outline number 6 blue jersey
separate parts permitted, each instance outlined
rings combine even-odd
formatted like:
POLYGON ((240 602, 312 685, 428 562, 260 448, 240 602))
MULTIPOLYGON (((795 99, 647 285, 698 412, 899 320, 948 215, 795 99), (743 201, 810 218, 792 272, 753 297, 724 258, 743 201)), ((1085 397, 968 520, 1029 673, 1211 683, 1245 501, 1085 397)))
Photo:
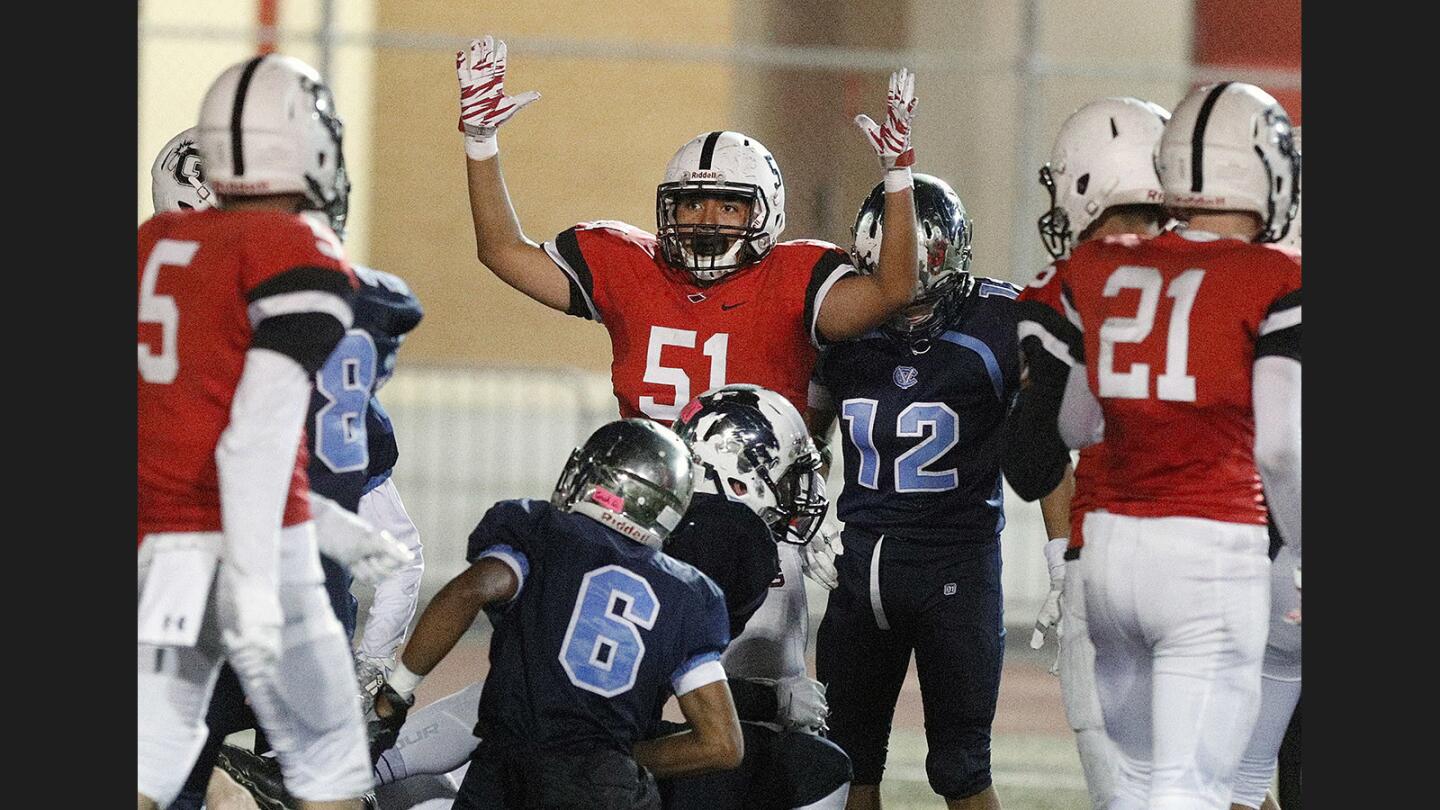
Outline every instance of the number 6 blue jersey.
POLYGON ((545 753, 615 750, 629 755, 633 743, 644 737, 667 699, 726 677, 719 657, 730 639, 724 597, 714 582, 692 566, 629 539, 587 517, 560 511, 542 500, 503 500, 491 508, 470 536, 466 559, 497 558, 515 570, 520 582, 518 594, 493 617, 496 628, 490 643, 490 669, 481 699, 476 734, 482 738, 545 753))
POLYGON ((363 493, 386 479, 399 454, 389 420, 373 394, 393 373, 397 353, 405 335, 416 327, 424 314, 419 301, 400 277, 356 265, 355 274, 360 283, 354 306, 354 323, 315 377, 308 423, 310 461, 308 467, 311 489, 354 512, 363 493))
POLYGON ((845 468, 845 486, 838 502, 837 517, 849 525, 930 545, 993 541, 1004 525, 1002 480, 999 463, 1004 416, 1018 389, 1019 370, 1015 299, 1020 289, 1006 282, 976 276, 966 299, 946 331, 921 354, 913 353, 909 345, 877 331, 825 348, 815 368, 815 382, 827 391, 840 420, 845 468))

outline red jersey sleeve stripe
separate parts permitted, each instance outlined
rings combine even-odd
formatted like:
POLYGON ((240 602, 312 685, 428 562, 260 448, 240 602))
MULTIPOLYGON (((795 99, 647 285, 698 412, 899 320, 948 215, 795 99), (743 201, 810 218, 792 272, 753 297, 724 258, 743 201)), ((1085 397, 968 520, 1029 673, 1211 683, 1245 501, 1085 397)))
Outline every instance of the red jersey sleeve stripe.
POLYGON ((566 314, 599 322, 604 322, 594 302, 594 279, 579 243, 575 227, 561 233, 551 242, 544 243, 543 247, 554 263, 565 273, 570 285, 570 303, 566 314))

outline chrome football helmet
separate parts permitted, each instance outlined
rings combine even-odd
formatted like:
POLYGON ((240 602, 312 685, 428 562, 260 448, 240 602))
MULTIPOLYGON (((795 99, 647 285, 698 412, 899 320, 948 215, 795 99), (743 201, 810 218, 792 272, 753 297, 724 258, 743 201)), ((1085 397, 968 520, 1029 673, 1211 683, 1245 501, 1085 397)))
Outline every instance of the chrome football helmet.
MULTIPOLYGON (((972 256, 973 225, 959 197, 944 179, 916 172, 913 176, 917 230, 917 282, 912 302, 885 323, 881 330, 922 353, 942 333, 962 304, 971 287, 969 268, 972 256)), ((877 270, 883 233, 884 188, 882 183, 875 186, 860 208, 852 230, 852 256, 856 267, 864 274, 877 270)))
POLYGON ((562 511, 584 515, 635 541, 659 550, 688 508, 693 489, 692 462, 689 448, 670 429, 649 420, 627 419, 604 424, 572 452, 551 496, 551 504, 562 511))
POLYGON ((152 200, 155 213, 186 210, 202 210, 214 207, 215 200, 214 193, 206 184, 202 165, 196 144, 198 136, 197 128, 191 127, 180 132, 168 141, 157 156, 151 168, 152 186, 152 200))
POLYGON ((757 140, 739 132, 715 131, 696 136, 677 151, 667 166, 663 182, 657 188, 656 204, 657 234, 663 259, 675 269, 689 272, 699 284, 708 284, 764 258, 775 245, 785 225, 783 180, 771 153, 757 140), (749 205, 749 222, 743 226, 680 224, 675 216, 681 203, 696 196, 732 199, 749 205))
POLYGON ((821 457, 798 410, 780 394, 757 385, 733 384, 708 390, 686 405, 673 428, 689 447, 698 466, 696 491, 722 495, 751 509, 768 524, 777 540, 804 545, 815 534, 829 505, 820 473, 821 457))
POLYGON ((228 67, 213 83, 202 102, 199 123, 199 147, 210 186, 223 197, 303 194, 310 209, 323 212, 335 233, 343 238, 350 186, 342 152, 343 124, 337 115, 332 95, 315 68, 294 57, 271 54, 255 57, 228 67))
POLYGON ((1131 97, 1110 97, 1092 101, 1071 114, 1061 126, 1048 162, 1040 170, 1040 182, 1050 193, 1051 207, 1037 222, 1047 252, 1055 259, 1063 259, 1108 208, 1125 205, 1164 205, 1164 196, 1153 158, 1170 115, 1163 107, 1131 97))
POLYGON ((1269 94, 1257 86, 1240 82, 1223 82, 1196 88, 1177 105, 1161 139, 1156 165, 1169 209, 1179 209, 1254 212, 1263 224, 1255 242, 1277 242, 1285 237, 1298 209, 1300 160, 1294 141, 1291 123, 1283 107, 1269 94))

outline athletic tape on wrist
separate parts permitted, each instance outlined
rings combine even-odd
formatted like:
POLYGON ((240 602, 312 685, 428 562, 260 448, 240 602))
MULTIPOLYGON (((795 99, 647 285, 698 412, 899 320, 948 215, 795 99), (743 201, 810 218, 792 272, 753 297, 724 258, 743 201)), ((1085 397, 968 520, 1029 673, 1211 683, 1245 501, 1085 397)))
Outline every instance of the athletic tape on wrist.
POLYGON ((464 139, 466 156, 474 160, 485 160, 495 156, 498 152, 498 138, 494 135, 488 138, 481 139, 466 135, 464 139))
POLYGON ((908 167, 897 167, 886 171, 884 177, 884 189, 886 193, 902 191, 913 188, 913 177, 912 170, 908 167))
POLYGON ((415 690, 423 679, 424 676, 418 675, 409 670, 403 662, 397 660, 395 669, 386 679, 389 685, 400 695, 407 700, 412 698, 415 690))

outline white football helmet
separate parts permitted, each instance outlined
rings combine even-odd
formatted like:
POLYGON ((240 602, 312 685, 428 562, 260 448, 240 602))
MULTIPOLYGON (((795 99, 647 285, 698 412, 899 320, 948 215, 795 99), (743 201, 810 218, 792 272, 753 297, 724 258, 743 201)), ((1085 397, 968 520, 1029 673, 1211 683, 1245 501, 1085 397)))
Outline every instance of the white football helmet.
POLYGON ((1299 162, 1287 113, 1272 96, 1254 85, 1238 82, 1223 82, 1194 89, 1176 108, 1162 138, 1156 164, 1169 208, 1253 212, 1261 218, 1264 227, 1255 242, 1274 242, 1284 238, 1298 208, 1299 162))
POLYGON ((1297 204, 1295 214, 1292 220, 1289 233, 1278 242, 1299 252, 1302 248, 1301 231, 1303 200, 1303 159, 1301 143, 1301 126, 1296 126, 1293 131, 1293 142, 1297 163, 1301 164, 1301 170, 1297 175, 1297 204))
POLYGON ((155 213, 186 210, 202 210, 214 207, 214 194, 206 184, 197 145, 197 129, 191 126, 170 139, 157 156, 152 166, 152 199, 155 213))
POLYGON ((770 152, 758 141, 739 132, 715 131, 696 136, 678 150, 667 165, 664 181, 658 186, 656 203, 657 233, 664 260, 674 268, 689 271, 697 281, 708 284, 742 267, 762 260, 774 246, 785 225, 783 178, 770 152), (750 204, 750 221, 745 227, 677 223, 675 214, 680 199, 698 194, 705 196, 733 196, 750 204))
POLYGON ((1040 182, 1050 192, 1051 208, 1038 221, 1042 241, 1052 258, 1062 259, 1109 207, 1134 204, 1164 205, 1163 193, 1154 163, 1154 156, 1170 113, 1156 104, 1131 97, 1109 97, 1090 102, 1071 114, 1060 128, 1048 163, 1040 169, 1040 182))
POLYGON ((725 495, 728 500, 744 504, 771 526, 777 540, 804 545, 818 528, 829 504, 820 475, 821 457, 797 408, 780 394, 755 384, 732 384, 708 390, 686 405, 673 429, 689 447, 697 465, 694 491, 725 495))
POLYGON ((349 189, 342 149, 343 126, 335 111, 332 95, 315 69, 293 56, 261 55, 229 67, 212 83, 202 103, 199 122, 199 146, 209 184, 221 197, 304 193, 310 208, 324 213, 337 235, 343 235, 349 189))

